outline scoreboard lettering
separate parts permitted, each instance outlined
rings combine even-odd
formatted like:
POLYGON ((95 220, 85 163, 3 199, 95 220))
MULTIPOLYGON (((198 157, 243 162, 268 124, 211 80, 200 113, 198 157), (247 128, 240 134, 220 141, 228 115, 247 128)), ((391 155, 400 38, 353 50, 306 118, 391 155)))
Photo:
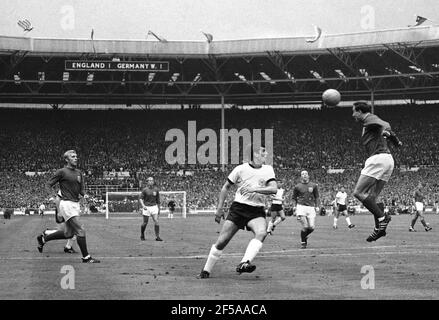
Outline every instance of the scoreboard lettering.
POLYGON ((65 70, 68 71, 134 71, 157 72, 169 72, 169 62, 159 62, 137 61, 87 61, 69 60, 65 60, 65 70))

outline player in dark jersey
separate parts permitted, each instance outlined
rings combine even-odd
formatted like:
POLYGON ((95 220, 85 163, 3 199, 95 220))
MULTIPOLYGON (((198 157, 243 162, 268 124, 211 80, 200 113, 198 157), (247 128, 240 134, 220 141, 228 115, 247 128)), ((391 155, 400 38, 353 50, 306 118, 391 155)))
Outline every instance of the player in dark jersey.
POLYGON ((141 234, 140 238, 143 242, 145 239, 144 233, 150 217, 152 217, 154 224, 154 228, 156 237, 156 241, 163 241, 159 235, 160 229, 158 219, 160 212, 160 197, 158 187, 155 185, 153 177, 147 177, 147 185, 142 191, 139 197, 139 200, 141 205, 143 218, 143 222, 141 226, 141 234))
POLYGON ((381 237, 386 235, 386 229, 391 219, 390 215, 384 213, 384 204, 377 201, 379 195, 390 178, 394 167, 394 161, 387 144, 388 140, 398 147, 402 145, 401 141, 397 137, 391 129, 390 124, 371 113, 371 107, 366 101, 358 101, 353 103, 353 117, 356 121, 361 123, 363 127, 361 142, 365 148, 368 156, 354 190, 354 196, 373 214, 375 221, 375 226, 374 231, 365 239, 369 242, 376 241, 381 237))
POLYGON ((296 185, 293 190, 292 200, 293 200, 297 218, 302 224, 301 237, 301 248, 304 249, 307 247, 307 241, 310 234, 314 231, 315 227, 315 220, 317 212, 319 211, 320 203, 318 187, 316 183, 310 182, 309 175, 307 171, 301 171, 301 182, 296 185))
POLYGON ((410 232, 414 232, 416 231, 414 228, 416 222, 419 216, 422 224, 427 232, 433 229, 432 228, 427 222, 426 222, 423 214, 424 212, 424 200, 425 198, 422 183, 419 183, 418 186, 414 192, 413 198, 414 196, 415 213, 413 218, 412 219, 409 229, 410 232))
POLYGON ((176 205, 175 201, 174 200, 170 200, 172 201, 169 201, 167 205, 169 210, 168 217, 168 218, 172 219, 173 217, 176 205))
POLYGON ((84 188, 84 179, 81 171, 77 167, 77 153, 73 150, 69 150, 64 153, 64 158, 67 164, 64 168, 57 170, 52 178, 47 182, 46 186, 49 192, 53 191, 52 186, 59 184, 61 195, 61 200, 59 204, 59 210, 61 215, 65 222, 65 226, 64 230, 59 230, 50 234, 42 234, 37 237, 39 253, 43 251, 44 244, 49 241, 63 239, 71 239, 75 234, 77 238, 77 242, 82 254, 82 262, 87 263, 99 263, 100 261, 91 257, 88 252, 87 248, 85 231, 79 217, 80 212, 79 197, 85 195, 84 188))

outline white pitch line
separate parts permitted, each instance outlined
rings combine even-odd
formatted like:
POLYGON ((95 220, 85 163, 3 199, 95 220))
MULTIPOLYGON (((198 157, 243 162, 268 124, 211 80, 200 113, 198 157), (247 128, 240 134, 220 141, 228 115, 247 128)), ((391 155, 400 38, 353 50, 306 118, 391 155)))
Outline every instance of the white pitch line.
MULTIPOLYGON (((384 255, 399 254, 403 255, 412 254, 426 254, 439 253, 439 250, 425 250, 423 251, 413 247, 411 250, 389 251, 359 252, 355 253, 349 252, 317 253, 318 254, 306 254, 311 250, 307 249, 303 250, 303 249, 279 251, 260 252, 258 256, 259 258, 286 257, 325 257, 348 256, 377 255, 384 255), (293 254, 298 253, 300 254, 293 254)), ((145 260, 168 259, 202 259, 207 257, 207 255, 187 255, 185 256, 99 256, 100 259, 117 260, 123 259, 130 260, 145 260)), ((4 260, 6 261, 11 260, 45 260, 49 259, 56 260, 70 260, 72 258, 63 256, 64 257, 55 256, 57 257, 1 257, 0 261, 4 260)), ((223 254, 222 257, 227 257, 242 256, 242 253, 231 253, 227 254, 223 254)), ((317 251, 322 249, 313 249, 317 251)), ((385 246, 388 247, 393 247, 391 246, 385 246)))

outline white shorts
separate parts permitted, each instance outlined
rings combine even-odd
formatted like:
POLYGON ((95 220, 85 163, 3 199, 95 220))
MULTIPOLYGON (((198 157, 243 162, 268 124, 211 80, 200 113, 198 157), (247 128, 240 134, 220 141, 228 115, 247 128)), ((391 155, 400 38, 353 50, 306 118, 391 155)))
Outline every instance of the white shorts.
POLYGON ((79 216, 80 214, 80 206, 79 202, 68 201, 66 200, 61 200, 59 206, 61 216, 63 217, 65 221, 67 221, 71 218, 75 216, 79 216))
POLYGON ((142 214, 145 216, 157 215, 159 210, 157 205, 153 205, 155 206, 146 206, 145 205, 146 209, 143 208, 142 210, 142 214))
POLYGON ((296 208, 296 216, 305 216, 309 218, 315 218, 316 216, 316 212, 315 207, 309 206, 300 205, 298 204, 296 208))
POLYGON ((391 154, 385 153, 380 153, 382 154, 377 154, 370 157, 366 160, 365 165, 360 174, 367 176, 372 177, 378 180, 382 180, 388 182, 392 174, 394 167, 394 160, 391 154))
POLYGON ((415 202, 415 206, 417 211, 423 211, 424 209, 424 204, 421 202, 415 202))

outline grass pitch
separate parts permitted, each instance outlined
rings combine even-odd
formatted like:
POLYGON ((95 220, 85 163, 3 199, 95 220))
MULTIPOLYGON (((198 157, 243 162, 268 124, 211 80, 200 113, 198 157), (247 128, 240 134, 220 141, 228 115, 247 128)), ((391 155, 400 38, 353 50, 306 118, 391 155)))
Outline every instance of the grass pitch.
MULTIPOLYGON (((80 217, 86 228, 89 251, 95 257, 101 260, 101 264, 82 264, 79 254, 67 254, 63 252, 64 240, 50 242, 45 245, 43 253, 37 251, 36 237, 42 230, 56 226, 53 216, 13 216, 11 220, 1 220, 0 227, 0 280, 1 284, 0 299, 65 299, 72 300, 81 299, 210 300, 245 300, 372 299, 438 299, 439 276, 437 269, 439 262, 439 215, 430 214, 425 217, 434 229, 426 233, 418 220, 416 233, 407 232, 411 217, 407 215, 394 216, 388 228, 388 235, 372 243, 364 241, 374 226, 372 215, 358 215, 350 218, 357 227, 348 230, 344 218, 339 219, 337 231, 332 228, 333 217, 317 217, 315 232, 310 237, 307 249, 300 249, 300 225, 295 217, 290 217, 278 226, 272 236, 268 236, 259 254, 253 262, 258 268, 251 274, 237 274, 235 270, 252 236, 251 232, 239 231, 226 248, 222 257, 215 266, 209 279, 196 279, 196 275, 201 271, 210 248, 217 238, 221 226, 214 222, 213 216, 190 216, 186 219, 179 218, 169 219, 164 216, 160 217, 162 243, 155 240, 152 222, 148 224, 145 241, 139 240, 142 217, 136 216, 127 218, 115 216, 106 221, 103 217, 87 216, 80 217), (72 266, 74 271, 74 289, 62 289, 61 282, 65 274, 60 271, 66 265, 72 266), (362 289, 362 278, 373 274, 361 272, 365 265, 373 267, 374 289, 362 289)), ((79 252, 76 243, 73 247, 79 252)))

